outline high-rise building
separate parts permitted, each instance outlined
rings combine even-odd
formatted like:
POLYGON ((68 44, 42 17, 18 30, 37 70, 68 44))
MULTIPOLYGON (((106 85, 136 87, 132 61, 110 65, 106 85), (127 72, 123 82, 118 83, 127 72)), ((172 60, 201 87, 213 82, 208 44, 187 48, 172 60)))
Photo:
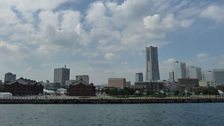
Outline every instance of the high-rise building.
POLYGON ((213 82, 214 82, 214 76, 213 71, 204 71, 203 73, 203 77, 202 77, 204 81, 213 82))
POLYGON ((70 69, 68 68, 66 68, 66 66, 63 68, 55 68, 54 71, 54 83, 60 83, 61 87, 66 87, 65 81, 66 83, 67 79, 68 81, 70 77, 70 69))
POLYGON ((173 66, 174 70, 173 68, 174 74, 174 80, 177 81, 179 80, 177 79, 181 79, 186 78, 186 64, 183 62, 175 61, 174 64, 174 68, 173 66))
POLYGON ((188 78, 202 80, 202 73, 201 68, 192 66, 188 66, 187 69, 187 76, 188 78))
POLYGON ((76 78, 77 81, 82 80, 87 82, 88 84, 89 82, 89 76, 87 75, 77 75, 76 78))
POLYGON ((172 71, 170 72, 169 73, 169 80, 170 82, 174 82, 174 72, 172 71))
POLYGON ((11 82, 16 80, 16 74, 14 74, 9 72, 5 74, 5 78, 4 82, 7 83, 11 82))
POLYGON ((219 85, 223 85, 224 83, 224 69, 214 69, 213 72, 214 82, 219 85))
POLYGON ((126 79, 124 78, 109 78, 108 81, 108 86, 111 87, 122 89, 124 89, 126 85, 126 79))
POLYGON ((135 82, 143 82, 143 73, 136 73, 135 76, 135 82))
POLYGON ((149 46, 151 47, 146 47, 146 81, 155 81, 160 80, 159 66, 158 57, 158 49, 159 48, 155 47, 149 46))

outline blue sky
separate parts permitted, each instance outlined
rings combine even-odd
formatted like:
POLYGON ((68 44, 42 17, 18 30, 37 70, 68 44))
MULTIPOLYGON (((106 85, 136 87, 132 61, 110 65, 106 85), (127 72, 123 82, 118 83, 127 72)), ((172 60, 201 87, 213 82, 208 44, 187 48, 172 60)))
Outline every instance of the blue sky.
POLYGON ((159 51, 160 73, 162 79, 168 79, 168 71, 172 70, 172 61, 179 60, 191 65, 202 67, 203 70, 210 70, 214 68, 222 69, 224 66, 224 53, 223 49, 224 43, 224 0, 123 0, 92 0, 90 1, 76 0, 5 0, 0 2, 0 79, 4 79, 5 72, 13 72, 19 77, 25 77, 39 81, 44 80, 53 80, 53 72, 54 68, 61 67, 66 64, 71 70, 71 74, 70 78, 74 79, 76 74, 89 74, 91 83, 100 84, 106 84, 109 77, 124 77, 133 82, 135 73, 140 72, 145 73, 145 46, 159 46, 159 51))

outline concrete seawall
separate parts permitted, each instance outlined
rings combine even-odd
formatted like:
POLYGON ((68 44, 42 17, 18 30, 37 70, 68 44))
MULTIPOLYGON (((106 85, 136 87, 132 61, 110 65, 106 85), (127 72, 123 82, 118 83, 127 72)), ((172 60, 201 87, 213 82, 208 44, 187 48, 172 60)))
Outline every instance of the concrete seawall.
POLYGON ((20 97, 22 98, 14 98, 0 99, 0 104, 140 104, 159 103, 213 103, 224 102, 224 98, 187 98, 183 97, 179 98, 26 98, 20 97))

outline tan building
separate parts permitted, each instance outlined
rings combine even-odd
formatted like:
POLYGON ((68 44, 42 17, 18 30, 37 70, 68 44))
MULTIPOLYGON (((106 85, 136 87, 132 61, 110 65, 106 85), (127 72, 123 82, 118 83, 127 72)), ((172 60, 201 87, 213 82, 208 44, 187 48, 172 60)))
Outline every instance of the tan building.
POLYGON ((108 81, 108 87, 116 87, 114 88, 124 89, 126 84, 126 79, 124 78, 109 78, 108 81))
POLYGON ((208 81, 201 80, 200 82, 199 80, 199 86, 202 87, 208 87, 208 81))

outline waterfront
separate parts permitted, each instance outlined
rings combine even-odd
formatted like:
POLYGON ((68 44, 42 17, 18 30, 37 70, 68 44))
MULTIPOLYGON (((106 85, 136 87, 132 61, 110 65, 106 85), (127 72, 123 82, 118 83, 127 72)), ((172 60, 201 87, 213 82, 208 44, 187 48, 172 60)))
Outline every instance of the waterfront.
POLYGON ((0 98, 0 104, 137 104, 164 103, 213 103, 224 102, 224 98, 219 96, 203 96, 185 97, 121 97, 103 96, 105 97, 98 96, 94 97, 90 97, 84 96, 86 97, 68 96, 31 96, 17 97, 13 96, 15 97, 10 97, 0 98))
POLYGON ((112 104, 76 104, 62 105, 64 104, 56 105, 33 105, 29 104, 19 105, 20 104, 13 105, 9 105, 5 104, 0 106, 0 118, 1 126, 46 126, 44 125, 53 126, 117 126, 180 126, 221 126, 224 122, 223 118, 224 114, 223 103, 208 103, 194 104, 188 103, 190 104, 112 104))

